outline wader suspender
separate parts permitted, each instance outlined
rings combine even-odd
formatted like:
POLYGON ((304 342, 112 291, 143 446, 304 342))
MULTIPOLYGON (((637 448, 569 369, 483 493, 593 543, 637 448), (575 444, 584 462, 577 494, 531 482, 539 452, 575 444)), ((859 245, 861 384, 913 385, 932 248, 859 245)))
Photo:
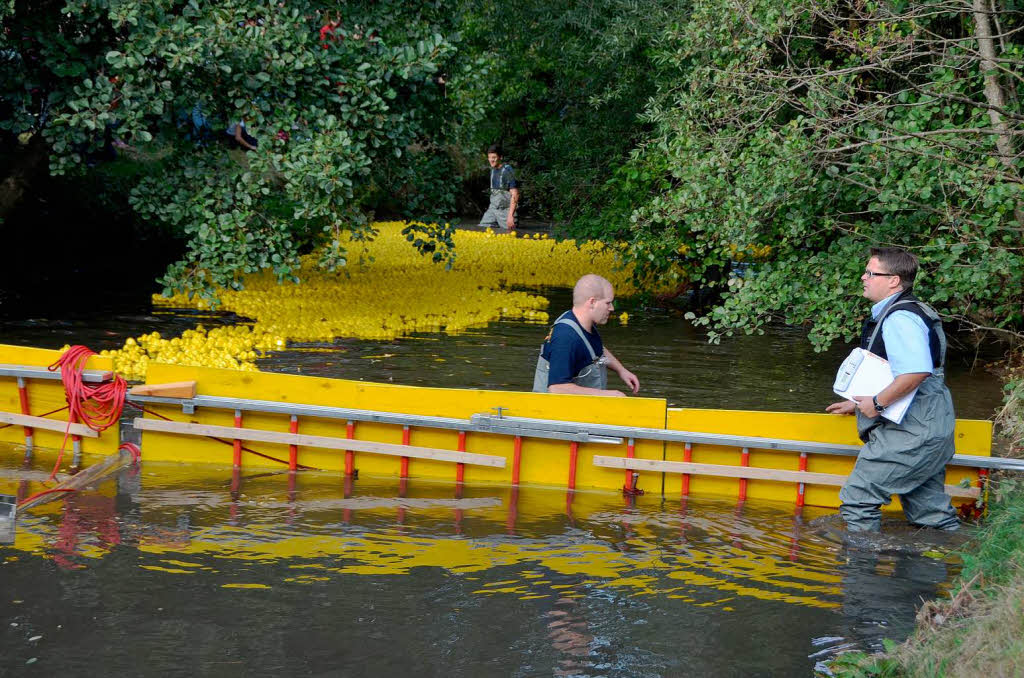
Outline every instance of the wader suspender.
POLYGON ((595 352, 589 340, 585 335, 581 327, 577 324, 565 318, 561 318, 556 321, 555 325, 560 324, 566 324, 573 328, 583 342, 586 347, 591 359, 591 364, 597 361, 598 357, 595 352))
MULTIPOLYGON (((897 307, 917 305, 920 310, 934 323, 941 321, 937 313, 928 305, 918 300, 908 301, 903 301, 897 300, 889 305, 880 316, 867 344, 867 349, 870 350, 873 345, 877 335, 880 331, 884 321, 889 314, 896 310, 901 310, 897 307)), ((936 332, 939 342, 940 354, 940 364, 934 367, 935 372, 943 370, 946 357, 946 351, 947 347, 945 335, 940 326, 940 331, 936 332)))
MULTIPOLYGON (((590 342, 579 325, 565 318, 559 318, 552 327, 561 323, 570 325, 584 343, 591 359, 590 363, 572 378, 573 383, 583 387, 602 389, 607 388, 607 374, 604 355, 598 356, 590 342)), ((549 363, 543 356, 543 344, 542 344, 534 375, 533 392, 548 393, 549 363)))

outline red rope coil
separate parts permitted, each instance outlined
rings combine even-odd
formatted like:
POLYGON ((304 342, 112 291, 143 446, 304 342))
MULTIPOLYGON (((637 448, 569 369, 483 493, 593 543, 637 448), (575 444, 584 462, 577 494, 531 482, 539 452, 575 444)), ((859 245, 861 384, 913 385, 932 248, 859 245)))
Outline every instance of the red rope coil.
POLYGON ((60 370, 70 411, 70 420, 75 420, 86 425, 93 430, 101 432, 117 423, 121 415, 127 390, 127 383, 123 377, 116 374, 112 380, 93 385, 87 384, 83 378, 86 361, 96 353, 84 346, 76 345, 71 347, 53 364, 47 368, 51 371, 60 370))
POLYGON ((118 374, 112 380, 93 385, 87 384, 83 378, 86 361, 96 353, 84 346, 76 345, 71 347, 54 363, 47 368, 52 371, 59 369, 64 387, 69 410, 69 427, 66 431, 55 465, 49 477, 50 481, 54 478, 61 465, 64 451, 72 422, 82 423, 94 431, 101 432, 118 423, 122 412, 127 391, 127 382, 118 374))

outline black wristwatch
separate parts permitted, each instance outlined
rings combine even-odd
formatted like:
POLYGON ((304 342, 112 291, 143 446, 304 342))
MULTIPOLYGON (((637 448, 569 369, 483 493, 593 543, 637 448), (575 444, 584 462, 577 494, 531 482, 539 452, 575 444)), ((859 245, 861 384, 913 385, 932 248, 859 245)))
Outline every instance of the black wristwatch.
POLYGON ((874 405, 876 412, 881 413, 887 408, 878 402, 877 395, 872 397, 872 401, 874 405))

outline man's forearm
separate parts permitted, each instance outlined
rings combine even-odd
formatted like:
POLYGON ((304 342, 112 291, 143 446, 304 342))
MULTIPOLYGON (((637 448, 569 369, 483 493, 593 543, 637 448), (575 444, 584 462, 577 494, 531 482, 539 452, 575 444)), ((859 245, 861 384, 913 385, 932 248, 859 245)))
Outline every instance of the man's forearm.
POLYGON ((887 406, 911 392, 921 384, 931 373, 905 373, 897 376, 891 384, 877 394, 876 399, 879 404, 883 406, 887 406))
POLYGON ((510 212, 514 212, 516 210, 519 200, 519 189, 511 189, 510 192, 511 197, 510 200, 510 206, 509 208, 510 212))
POLYGON ((621 373, 621 371, 625 369, 622 364, 606 346, 603 352, 608 368, 617 373, 621 373))

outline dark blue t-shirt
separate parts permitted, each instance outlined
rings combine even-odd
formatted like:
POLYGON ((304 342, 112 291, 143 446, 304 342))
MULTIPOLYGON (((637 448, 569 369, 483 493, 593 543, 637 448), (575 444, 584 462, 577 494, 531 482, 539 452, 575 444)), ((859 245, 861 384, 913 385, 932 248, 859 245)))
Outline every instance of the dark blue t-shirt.
POLYGON ((508 190, 518 188, 519 184, 515 177, 514 171, 511 166, 505 164, 500 167, 491 169, 490 182, 490 186, 492 190, 508 190))
MULTIPOLYGON (((541 355, 550 363, 548 385, 570 383, 577 374, 593 361, 590 354, 579 335, 573 328, 564 324, 555 324, 550 339, 543 344, 541 355)), ((593 348, 595 356, 600 357, 603 353, 603 344, 595 326, 592 332, 587 332, 581 326, 570 309, 558 318, 566 318, 581 329, 593 348)))

